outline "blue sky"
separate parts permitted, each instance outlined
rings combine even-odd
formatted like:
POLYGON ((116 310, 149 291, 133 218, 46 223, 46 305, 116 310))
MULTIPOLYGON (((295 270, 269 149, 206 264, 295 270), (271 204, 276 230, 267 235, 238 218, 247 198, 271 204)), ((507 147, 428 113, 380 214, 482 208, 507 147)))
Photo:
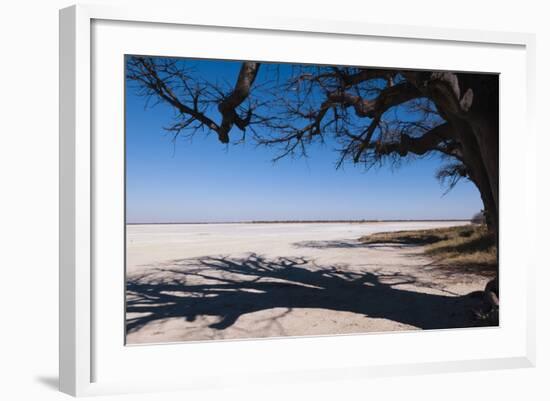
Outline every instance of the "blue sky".
MULTIPOLYGON (((224 222, 228 221, 318 219, 467 219, 482 208, 479 194, 473 184, 462 180, 448 195, 433 175, 442 161, 436 156, 414 160, 393 171, 388 165, 366 171, 360 166, 347 165, 338 170, 334 167, 338 157, 334 144, 319 144, 311 146, 308 158, 285 158, 275 163, 271 161, 277 154, 273 148, 256 147, 253 143, 222 145, 214 134, 197 133, 192 141, 180 139, 173 143, 172 136, 163 129, 173 121, 174 113, 170 107, 162 103, 151 107, 145 107, 146 99, 138 95, 131 82, 126 92, 126 201, 128 223, 177 222, 224 222)), ((220 61, 193 61, 197 72, 209 80, 234 80, 238 72, 238 64, 220 61)))

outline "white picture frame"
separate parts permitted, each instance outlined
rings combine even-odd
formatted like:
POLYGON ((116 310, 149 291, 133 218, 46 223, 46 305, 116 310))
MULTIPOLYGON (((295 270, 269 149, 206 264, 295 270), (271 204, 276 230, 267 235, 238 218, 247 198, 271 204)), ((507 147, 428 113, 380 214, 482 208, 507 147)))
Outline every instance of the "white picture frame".
MULTIPOLYGON (((103 241, 108 234, 101 220, 109 200, 97 198, 103 189, 95 178, 110 162, 117 163, 116 143, 95 140, 92 126, 103 124, 93 120, 104 116, 92 97, 102 96, 103 88, 94 88, 93 79, 103 80, 96 58, 106 60, 104 68, 119 66, 120 59, 101 56, 103 50, 117 52, 145 51, 151 54, 173 55, 169 43, 155 51, 155 40, 173 30, 193 30, 193 35, 235 35, 245 39, 261 33, 274 46, 255 57, 269 57, 269 50, 275 53, 277 34, 292 39, 329 42, 336 37, 340 42, 370 40, 412 46, 453 47, 453 53, 477 51, 481 59, 471 58, 470 67, 479 71, 503 72, 496 68, 483 68, 483 62, 498 63, 498 54, 518 68, 506 66, 504 95, 515 89, 518 113, 512 117, 503 112, 506 125, 501 136, 501 141, 512 128, 522 130, 528 140, 534 140, 534 132, 531 126, 534 97, 534 35, 520 33, 490 32, 390 25, 375 25, 365 22, 283 19, 262 15, 225 18, 222 14, 188 15, 184 9, 169 10, 152 7, 115 8, 102 5, 78 5, 61 10, 60 15, 60 390, 71 395, 86 395, 179 389, 199 389, 234 384, 247 385, 245 380, 237 381, 232 375, 232 366, 221 363, 217 368, 195 366, 186 378, 164 372, 132 378, 132 369, 126 369, 124 374, 116 374, 141 359, 145 365, 154 358, 168 358, 178 352, 178 345, 135 347, 128 353, 117 330, 109 331, 119 317, 122 328, 123 314, 118 315, 123 289, 119 284, 120 277, 96 273, 97 263, 109 258, 109 252, 98 254, 97 241, 103 241), (138 37, 142 29, 149 29, 150 42, 126 48, 123 36, 138 37), (108 317, 103 313, 106 303, 113 303, 113 315, 108 317), (493 60, 483 60, 483 52, 495 48, 493 60), (98 156, 105 155, 105 166, 98 162, 98 156), (98 291, 102 293, 101 300, 96 297, 98 291)), ((223 355, 228 358, 238 355, 243 361, 236 371, 246 373, 257 382, 277 380, 282 383, 298 380, 322 380, 350 377, 358 380, 364 377, 535 366, 534 314, 534 260, 516 257, 532 245, 526 240, 514 237, 506 227, 529 227, 532 233, 535 222, 535 153, 531 146, 519 151, 520 167, 513 172, 507 166, 507 152, 514 145, 505 139, 501 147, 503 192, 501 274, 503 313, 500 327, 469 331, 455 330, 424 333, 402 333, 279 340, 254 340, 184 345, 190 361, 204 356, 223 355), (405 358, 391 358, 373 354, 371 360, 362 359, 361 354, 337 357, 348 343, 358 347, 366 342, 380 345, 390 342, 403 346, 427 344, 434 347, 433 355, 423 360, 412 354, 405 358), (482 341, 493 344, 491 349, 477 348, 466 354, 459 344, 453 354, 437 351, 437 344, 443 345, 452 338, 457 343, 482 341), (309 355, 312 359, 291 369, 285 369, 288 353, 309 355), (268 364, 251 367, 245 365, 260 353, 267 355, 268 364), (521 260, 521 274, 512 281, 506 269, 521 260), (316 360, 314 356, 321 346, 327 351, 324 361, 316 360), (515 241, 517 249, 508 251, 505 245, 515 241), (514 183, 522 183, 522 191, 512 189, 514 183), (518 300, 514 305, 507 302, 507 296, 518 300)), ((252 57, 247 49, 234 50, 224 57, 252 57)), ((111 217, 119 215, 121 204, 110 210, 111 217)), ((399 61, 388 60, 374 64, 388 66, 399 61)), ((117 88, 112 101, 117 102, 121 87, 117 88)), ((113 173, 112 187, 120 184, 113 173)), ((503 100, 502 111, 510 110, 503 100)), ((119 120, 109 127, 121 127, 119 120)), ((123 79, 122 69, 115 72, 123 79)), ((289 61, 297 56, 289 52, 289 61)))

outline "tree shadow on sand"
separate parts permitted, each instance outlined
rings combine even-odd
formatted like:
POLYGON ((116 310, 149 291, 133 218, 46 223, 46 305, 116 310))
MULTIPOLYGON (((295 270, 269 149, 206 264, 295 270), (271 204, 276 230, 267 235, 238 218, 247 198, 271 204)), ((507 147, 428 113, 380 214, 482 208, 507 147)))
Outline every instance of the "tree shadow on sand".
MULTIPOLYGON (((210 328, 220 330, 230 327, 244 314, 275 308, 313 308, 356 313, 373 318, 382 318, 424 329, 471 327, 476 325, 469 311, 480 303, 479 294, 475 293, 464 296, 449 296, 417 292, 396 287, 417 282, 416 278, 400 274, 377 274, 370 272, 347 272, 344 266, 318 266, 303 257, 287 257, 271 259, 255 254, 242 258, 216 257, 212 256, 174 261, 166 265, 150 269, 145 273, 128 277, 127 284, 127 332, 132 333, 152 322, 172 318, 183 318, 190 322, 201 316, 212 316, 217 318, 217 322, 210 324, 210 328)), ((428 288, 430 283, 420 283, 428 288)))
MULTIPOLYGON (((418 257, 420 253, 413 253, 420 247, 434 242, 434 236, 426 235, 411 239, 404 238, 392 240, 384 239, 366 243, 356 239, 331 240, 319 241, 304 241, 296 242, 292 244, 295 248, 309 248, 323 250, 355 248, 359 248, 375 250, 399 250, 403 251, 410 250, 411 252, 406 254, 407 256, 418 257)), ((457 276, 463 276, 468 275, 490 279, 494 278, 498 268, 492 263, 479 262, 474 264, 452 263, 449 264, 444 258, 433 258, 432 256, 433 261, 424 265, 423 267, 425 271, 431 270, 438 274, 439 277, 447 279, 457 276)), ((456 246, 448 249, 457 252, 462 252, 466 246, 472 247, 471 243, 467 245, 456 246)), ((444 248, 439 248, 443 251, 447 250, 444 248)))
POLYGON ((364 248, 367 249, 381 248, 388 249, 388 248, 395 249, 399 249, 412 248, 418 246, 419 242, 411 241, 408 242, 404 241, 399 242, 395 241, 385 241, 377 243, 364 243, 356 239, 347 239, 343 240, 336 240, 314 241, 301 241, 291 244, 296 248, 330 249, 364 248))

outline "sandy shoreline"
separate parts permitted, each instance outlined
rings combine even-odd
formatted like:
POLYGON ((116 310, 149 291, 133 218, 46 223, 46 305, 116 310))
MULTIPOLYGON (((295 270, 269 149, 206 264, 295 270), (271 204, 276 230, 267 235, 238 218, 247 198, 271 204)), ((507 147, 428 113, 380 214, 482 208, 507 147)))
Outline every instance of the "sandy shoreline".
POLYGON ((462 221, 424 222, 216 224, 176 225, 127 225, 127 275, 128 279, 127 340, 129 344, 205 340, 334 334, 456 327, 472 325, 465 313, 470 299, 464 295, 483 288, 486 279, 476 275, 450 274, 431 267, 432 261, 423 256, 421 247, 408 245, 364 245, 356 241, 359 237, 377 232, 432 228, 466 224, 462 221))

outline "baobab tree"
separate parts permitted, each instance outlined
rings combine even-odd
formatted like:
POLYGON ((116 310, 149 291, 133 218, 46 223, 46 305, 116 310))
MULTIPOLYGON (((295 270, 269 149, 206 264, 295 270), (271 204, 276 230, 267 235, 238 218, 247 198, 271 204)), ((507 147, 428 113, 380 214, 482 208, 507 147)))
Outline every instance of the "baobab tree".
POLYGON ((348 162, 366 167, 388 163, 398 163, 406 159, 436 154, 442 155, 442 164, 436 175, 452 187, 461 179, 471 180, 480 192, 487 224, 496 239, 498 234, 499 198, 498 166, 499 162, 499 88, 497 75, 441 71, 422 71, 336 66, 286 65, 283 69, 274 64, 242 62, 233 82, 209 81, 200 76, 185 60, 132 56, 127 59, 127 78, 137 84, 142 95, 169 104, 177 113, 174 123, 166 129, 178 135, 192 136, 198 133, 214 133, 222 144, 250 139, 262 145, 276 147, 276 159, 288 156, 306 155, 311 144, 330 138, 338 145, 338 166, 348 162))
POLYGON ((436 175, 453 187, 462 177, 471 180, 479 190, 490 229, 498 233, 498 144, 498 76, 491 74, 376 69, 372 68, 292 65, 283 77, 268 77, 281 73, 273 72, 261 82, 256 82, 261 64, 256 62, 242 62, 236 80, 230 85, 207 81, 198 76, 183 60, 132 56, 127 59, 127 77, 138 83, 142 94, 170 104, 178 113, 175 123, 167 128, 176 137, 181 134, 190 136, 200 132, 214 132, 221 143, 244 139, 247 131, 252 132, 254 141, 267 146, 278 146, 280 152, 274 159, 296 154, 307 155, 307 148, 316 141, 323 141, 326 136, 332 136, 340 144, 338 166, 348 161, 368 167, 388 161, 395 163, 408 156, 423 156, 435 153, 442 155, 443 163, 436 175))

